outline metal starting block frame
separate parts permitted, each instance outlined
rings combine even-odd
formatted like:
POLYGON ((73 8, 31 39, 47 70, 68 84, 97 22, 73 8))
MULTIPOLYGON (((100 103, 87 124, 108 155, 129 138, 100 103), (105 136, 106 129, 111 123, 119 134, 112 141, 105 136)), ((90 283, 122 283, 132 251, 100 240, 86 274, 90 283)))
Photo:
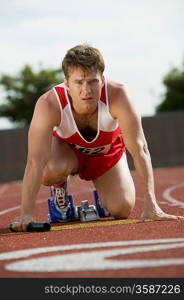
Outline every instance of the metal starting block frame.
POLYGON ((86 222, 99 220, 100 218, 99 214, 95 206, 93 205, 89 205, 88 200, 84 200, 82 201, 80 206, 77 206, 77 210, 79 218, 81 222, 86 222))

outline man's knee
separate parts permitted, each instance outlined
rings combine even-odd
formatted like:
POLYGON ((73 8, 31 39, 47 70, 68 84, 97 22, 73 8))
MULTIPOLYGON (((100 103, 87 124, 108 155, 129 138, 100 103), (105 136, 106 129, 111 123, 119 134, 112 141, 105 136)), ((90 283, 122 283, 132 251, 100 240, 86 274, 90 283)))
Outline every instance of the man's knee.
POLYGON ((60 168, 56 167, 55 167, 51 164, 50 164, 46 166, 43 172, 42 180, 42 184, 48 186, 50 186, 55 183, 60 183, 66 181, 69 174, 68 175, 66 171, 66 167, 65 165, 61 166, 60 164, 60 168))
POLYGON ((108 210, 114 218, 120 218, 124 219, 128 218, 132 211, 134 207, 135 203, 135 199, 127 200, 124 199, 124 201, 118 202, 114 202, 113 205, 109 205, 108 210))
POLYGON ((62 175, 58 176, 54 176, 52 177, 48 175, 44 174, 42 177, 42 184, 46 186, 50 186, 54 184, 59 184, 65 182, 67 180, 67 176, 63 175, 62 177, 62 175))

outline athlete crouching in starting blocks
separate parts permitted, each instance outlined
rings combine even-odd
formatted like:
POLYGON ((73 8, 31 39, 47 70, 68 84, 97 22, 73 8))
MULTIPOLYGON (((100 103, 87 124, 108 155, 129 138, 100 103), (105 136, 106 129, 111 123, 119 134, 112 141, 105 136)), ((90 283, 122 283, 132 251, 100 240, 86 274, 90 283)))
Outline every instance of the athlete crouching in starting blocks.
POLYGON ((155 220, 166 220, 182 218, 164 213, 159 206, 155 196, 153 174, 150 156, 141 123, 141 119, 138 115, 123 85, 119 83, 105 79, 103 74, 105 66, 103 58, 99 50, 87 45, 79 45, 67 51, 62 63, 62 69, 65 76, 64 83, 59 84, 39 98, 36 104, 29 131, 28 158, 23 181, 22 193, 21 216, 12 226, 16 231, 26 231, 29 223, 34 221, 35 201, 41 184, 51 186, 51 194, 60 211, 60 218, 66 219, 69 214, 70 206, 67 195, 67 179, 70 174, 78 174, 83 180, 92 180, 99 196, 102 205, 114 218, 128 218, 135 205, 135 190, 133 181, 128 167, 125 146, 133 158, 135 168, 141 180, 144 197, 143 209, 141 219, 147 218, 155 220))

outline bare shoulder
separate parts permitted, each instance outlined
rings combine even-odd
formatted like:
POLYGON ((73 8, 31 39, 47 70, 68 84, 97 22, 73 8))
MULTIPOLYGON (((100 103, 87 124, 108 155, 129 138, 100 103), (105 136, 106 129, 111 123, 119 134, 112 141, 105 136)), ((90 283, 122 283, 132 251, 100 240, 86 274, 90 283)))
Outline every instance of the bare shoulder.
POLYGON ((109 101, 112 102, 117 101, 115 100, 120 99, 124 100, 123 99, 128 97, 128 95, 127 86, 126 88, 124 84, 114 81, 110 80, 109 80, 107 82, 107 87, 108 91, 109 101))
POLYGON ((49 90, 49 91, 41 95, 37 101, 34 112, 33 119, 38 117, 41 118, 44 116, 45 121, 53 122, 55 126, 59 124, 61 120, 61 116, 59 106, 54 92, 52 91, 54 90, 49 90))
POLYGON ((120 89, 124 87, 124 85, 122 83, 115 81, 109 79, 108 81, 107 79, 107 83, 108 93, 111 94, 111 93, 116 91, 116 92, 120 89))
POLYGON ((127 88, 124 84, 117 82, 109 80, 108 82, 107 80, 107 86, 109 101, 109 105, 110 111, 113 116, 116 116, 116 112, 118 112, 118 111, 123 113, 123 111, 125 112, 129 111, 130 112, 135 110, 134 105, 129 92, 127 88))
POLYGON ((47 108, 48 107, 50 109, 54 109, 58 108, 58 102, 57 104, 55 93, 54 94, 53 90, 49 90, 49 91, 41 95, 38 100, 36 104, 37 106, 41 106, 43 109, 43 107, 47 108))

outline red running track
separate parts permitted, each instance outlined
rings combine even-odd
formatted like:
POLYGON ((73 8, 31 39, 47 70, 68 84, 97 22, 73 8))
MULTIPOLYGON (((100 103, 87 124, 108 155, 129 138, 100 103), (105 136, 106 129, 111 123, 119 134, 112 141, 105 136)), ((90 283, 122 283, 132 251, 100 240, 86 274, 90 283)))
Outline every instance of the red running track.
MULTIPOLYGON (((128 220, 115 220, 112 218, 107 218, 100 221, 87 223, 73 222, 55 225, 50 232, 42 233, 21 233, 13 234, 7 229, 8 225, 19 215, 20 209, 20 202, 21 182, 2 183, 0 186, 0 278, 19 277, 19 278, 28 277, 114 277, 141 278, 162 277, 166 278, 171 277, 175 278, 184 276, 184 222, 180 220, 175 221, 147 222, 140 222, 139 217, 141 212, 142 202, 142 197, 138 180, 133 171, 132 173, 137 191, 136 204, 134 210, 128 220)), ((157 199, 162 209, 169 213, 177 215, 184 215, 184 167, 175 168, 155 169, 154 171, 157 199)), ((81 180, 77 177, 71 177, 69 184, 69 191, 74 197, 76 205, 82 200, 87 199, 93 204, 92 191, 94 188, 92 182, 86 182, 81 180)), ((36 221, 43 222, 47 220, 47 199, 49 195, 49 189, 43 186, 40 191, 36 206, 37 210, 36 221)))

